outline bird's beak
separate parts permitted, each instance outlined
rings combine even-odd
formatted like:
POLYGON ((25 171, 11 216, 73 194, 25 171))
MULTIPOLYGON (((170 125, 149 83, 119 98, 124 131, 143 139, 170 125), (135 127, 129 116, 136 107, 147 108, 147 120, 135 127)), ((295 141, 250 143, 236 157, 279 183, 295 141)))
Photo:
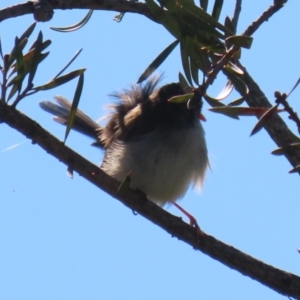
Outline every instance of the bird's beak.
POLYGON ((206 119, 204 115, 200 113, 198 117, 199 119, 200 120, 206 122, 206 119))

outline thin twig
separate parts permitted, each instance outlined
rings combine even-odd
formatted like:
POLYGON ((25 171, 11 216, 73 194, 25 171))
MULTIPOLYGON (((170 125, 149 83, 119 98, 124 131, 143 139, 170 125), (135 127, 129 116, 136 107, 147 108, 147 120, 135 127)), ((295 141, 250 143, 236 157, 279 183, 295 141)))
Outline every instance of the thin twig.
MULTIPOLYGON (((214 66, 213 70, 209 73, 207 78, 204 84, 198 89, 199 93, 203 95, 211 84, 213 84, 214 81, 219 73, 223 68, 226 64, 228 64, 234 54, 239 48, 238 46, 234 45, 227 51, 227 52, 214 66)), ((250 36, 259 28, 261 24, 269 18, 276 12, 283 7, 287 0, 282 0, 279 4, 275 4, 271 6, 268 10, 264 12, 258 20, 254 22, 247 28, 243 34, 243 35, 250 36)))
POLYGON ((37 92, 38 91, 32 91, 32 86, 33 86, 32 84, 28 84, 26 88, 18 95, 12 104, 13 107, 17 107, 15 106, 24 98, 29 95, 31 95, 37 92))
POLYGON ((278 11, 282 8, 284 7, 285 3, 287 3, 288 0, 283 0, 279 1, 274 1, 274 5, 270 6, 262 15, 247 28, 243 34, 244 35, 248 36, 252 36, 254 33, 262 24, 263 23, 269 20, 270 16, 271 17, 278 11))
POLYGON ((6 100, 6 95, 7 89, 6 84, 7 86, 7 62, 9 58, 9 56, 8 55, 4 55, 3 60, 3 67, 1 71, 2 71, 2 76, 1 93, 1 100, 4 101, 6 100))

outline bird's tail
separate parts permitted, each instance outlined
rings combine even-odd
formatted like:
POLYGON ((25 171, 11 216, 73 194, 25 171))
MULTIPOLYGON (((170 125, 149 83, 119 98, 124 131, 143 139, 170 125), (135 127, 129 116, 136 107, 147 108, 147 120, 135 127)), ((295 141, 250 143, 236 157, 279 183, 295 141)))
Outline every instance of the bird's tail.
MULTIPOLYGON (((55 96, 56 103, 49 101, 43 101, 39 103, 40 107, 44 110, 53 115, 54 115, 53 120, 63 125, 66 125, 70 112, 72 103, 65 98, 61 96, 55 96)), ((101 133, 101 126, 90 118, 84 113, 81 110, 77 109, 75 119, 72 128, 73 129, 90 137, 98 141, 93 145, 102 146, 98 138, 101 133)))

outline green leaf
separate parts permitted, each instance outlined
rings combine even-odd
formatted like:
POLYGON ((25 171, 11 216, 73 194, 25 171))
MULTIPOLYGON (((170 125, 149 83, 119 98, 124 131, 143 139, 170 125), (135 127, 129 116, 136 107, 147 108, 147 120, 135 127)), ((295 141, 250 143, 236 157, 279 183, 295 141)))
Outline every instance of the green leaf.
POLYGON ((194 60, 190 60, 190 65, 191 73, 193 80, 197 86, 201 85, 199 83, 199 73, 198 75, 199 71, 198 68, 194 62, 192 61, 194 60))
POLYGON ((226 45, 235 45, 239 47, 250 49, 253 41, 253 39, 251 36, 239 35, 234 35, 236 36, 231 36, 227 37, 225 41, 226 41, 226 45))
POLYGON ((60 32, 70 32, 75 31, 81 28, 88 22, 92 15, 93 11, 94 10, 90 9, 87 14, 80 22, 70 26, 64 27, 50 27, 52 30, 60 32))
MULTIPOLYGON (((231 32, 235 32, 235 28, 234 27, 231 19, 227 16, 226 15, 225 21, 225 25, 231 32)), ((226 39, 228 37, 230 37, 226 35, 226 39)))
POLYGON ((159 2, 166 6, 169 10, 170 9, 176 5, 178 9, 179 8, 185 11, 189 14, 189 16, 193 15, 198 18, 198 20, 205 24, 209 24, 212 28, 216 28, 220 30, 229 34, 233 35, 233 33, 227 28, 216 20, 216 19, 199 7, 195 5, 188 0, 181 0, 173 1, 163 0, 165 1, 160 0, 159 2))
POLYGON ((222 106, 218 106, 220 107, 215 107, 209 108, 210 111, 222 114, 232 118, 235 119, 239 120, 239 117, 237 111, 234 109, 237 107, 222 106))
MULTIPOLYGON (((32 61, 35 54, 35 49, 33 49, 31 50, 23 56, 23 58, 25 69, 26 74, 31 70, 32 66, 32 61)), ((39 57, 38 58, 38 63, 39 63, 45 59, 49 54, 51 52, 47 52, 45 53, 40 53, 39 57)), ((17 71, 17 67, 16 63, 12 65, 12 69, 13 68, 11 73, 13 73, 17 71)))
POLYGON ((288 93, 287 97, 294 91, 299 84, 300 82, 300 78, 299 78, 294 86, 290 92, 288 93))
POLYGON ((192 86, 192 80, 190 66, 189 56, 188 55, 185 48, 182 43, 180 44, 181 56, 182 64, 185 76, 190 86, 192 86))
POLYGON ((10 54, 9 53, 9 58, 7 62, 7 67, 9 68, 16 59, 18 55, 22 52, 28 41, 27 37, 22 40, 19 40, 16 36, 15 41, 15 45, 10 54))
POLYGON ((157 18, 158 22, 165 26, 173 36, 175 36, 179 40, 181 36, 179 27, 177 22, 171 14, 163 9, 159 6, 152 0, 145 0, 146 4, 147 2, 148 7, 154 16, 157 18))
POLYGON ((210 61, 208 52, 206 50, 202 51, 202 45, 198 43, 198 41, 189 37, 188 37, 182 42, 184 45, 185 49, 187 53, 190 58, 190 68, 192 64, 196 64, 194 66, 203 71, 204 74, 207 74, 210 70, 211 72, 211 63, 210 61))
POLYGON ((20 87, 20 81, 22 81, 22 76, 17 76, 11 80, 14 80, 14 83, 11 89, 7 99, 7 102, 12 98, 19 89, 20 87))
POLYGON ((75 78, 81 75, 86 69, 78 69, 60 77, 53 79, 47 83, 43 85, 33 88, 33 90, 39 91, 44 90, 52 89, 66 83, 75 78))
POLYGON ((229 62, 229 65, 226 65, 225 68, 229 70, 238 75, 242 75, 244 74, 243 70, 242 70, 234 64, 231 62, 229 62))
POLYGON ((208 104, 212 107, 225 107, 225 104, 224 104, 218 100, 212 97, 210 97, 207 93, 206 95, 205 93, 204 98, 208 104))
POLYGON ((22 40, 26 38, 28 39, 34 30, 36 25, 36 22, 35 22, 29 26, 21 36, 19 39, 20 40, 22 40))
MULTIPOLYGON (((180 29, 181 37, 188 37, 186 36, 194 37, 198 35, 198 34, 211 37, 223 39, 225 38, 224 34, 217 30, 215 25, 209 22, 201 16, 198 15, 194 12, 198 10, 203 14, 208 15, 207 13, 203 12, 203 10, 198 7, 193 3, 188 0, 168 1, 170 0, 160 0, 159 2, 163 4, 167 9, 170 15, 173 15, 180 29)), ((208 16, 212 19, 215 21, 211 16, 208 16)))
POLYGON ((258 121, 252 131, 250 135, 251 136, 255 134, 261 130, 272 116, 276 113, 277 113, 278 105, 280 104, 276 104, 276 105, 268 109, 262 116, 258 121))
POLYGON ((33 81, 38 65, 48 56, 50 52, 42 53, 35 53, 38 51, 34 51, 34 56, 32 60, 28 62, 27 66, 25 66, 29 69, 26 69, 26 73, 29 72, 28 83, 29 85, 33 85, 33 81))
MULTIPOLYGON (((41 31, 40 30, 37 40, 34 41, 29 50, 31 50, 35 48, 36 48, 36 43, 41 40, 43 40, 43 35, 41 31)), ((51 43, 51 40, 47 40, 43 42, 41 47, 41 51, 42 51, 48 47, 51 43)))
POLYGON ((25 70, 23 58, 23 54, 21 50, 19 53, 17 53, 16 59, 17 71, 19 79, 17 83, 18 85, 18 93, 20 93, 22 86, 23 81, 26 75, 25 70))
POLYGON ((33 87, 33 83, 32 82, 34 77, 39 63, 39 62, 44 59, 41 59, 41 55, 43 44, 43 36, 41 31, 40 31, 36 40, 34 44, 35 44, 35 47, 33 48, 34 52, 33 53, 32 60, 30 61, 30 65, 28 65, 29 76, 28 77, 28 85, 32 85, 33 87))
POLYGON ((219 19, 222 9, 223 4, 223 0, 215 0, 214 7, 213 6, 212 16, 217 20, 219 19))
POLYGON ((60 75, 70 66, 72 62, 76 59, 83 49, 82 47, 81 49, 76 52, 74 56, 67 64, 54 78, 54 79, 58 77, 60 75))
POLYGON ((66 126, 66 130, 65 135, 64 142, 66 142, 66 140, 71 129, 74 123, 76 117, 76 113, 79 102, 81 96, 84 80, 84 73, 82 73, 79 77, 78 82, 73 99, 72 104, 66 126))
MULTIPOLYGON (((23 81, 26 75, 25 70, 23 58, 22 47, 18 47, 19 43, 19 39, 17 37, 15 41, 16 42, 14 55, 16 62, 16 66, 17 74, 7 85, 8 88, 11 85, 13 85, 11 90, 10 91, 7 101, 8 101, 14 96, 16 92, 20 93, 22 86, 23 81)), ((24 40, 27 39, 28 38, 24 38, 24 40)))
POLYGON ((132 171, 128 172, 120 184, 118 188, 118 192, 125 190, 130 188, 131 178, 131 173, 133 172, 130 172, 132 171))
POLYGON ((201 8, 205 11, 207 11, 208 4, 208 0, 200 0, 200 4, 201 8))
POLYGON ((186 94, 187 92, 187 94, 192 92, 193 91, 193 87, 190 86, 185 78, 181 72, 179 72, 179 82, 181 87, 186 94))
POLYGON ((172 43, 159 54, 154 60, 147 68, 139 78, 137 82, 137 83, 141 83, 142 82, 150 76, 164 61, 170 54, 178 44, 180 42, 177 40, 172 43))
POLYGON ((4 59, 2 48, 2 43, 0 38, 0 55, 2 59, 3 61, 4 59))
MULTIPOLYGON (((269 108, 256 107, 242 107, 228 106, 224 106, 222 107, 218 107, 210 108, 211 111, 219 113, 226 113, 228 112, 233 115, 238 116, 255 116, 257 117, 262 116, 268 112, 269 110, 269 108)), ((284 109, 278 109, 274 112, 280 112, 284 111, 284 109)))
POLYGON ((194 95, 194 93, 189 93, 191 94, 187 94, 178 96, 174 96, 169 99, 168 98, 168 102, 175 103, 185 103, 189 101, 187 100, 190 100, 194 95))
POLYGON ((242 98, 239 98, 229 103, 228 106, 238 106, 244 103, 245 99, 245 97, 240 97, 242 98))

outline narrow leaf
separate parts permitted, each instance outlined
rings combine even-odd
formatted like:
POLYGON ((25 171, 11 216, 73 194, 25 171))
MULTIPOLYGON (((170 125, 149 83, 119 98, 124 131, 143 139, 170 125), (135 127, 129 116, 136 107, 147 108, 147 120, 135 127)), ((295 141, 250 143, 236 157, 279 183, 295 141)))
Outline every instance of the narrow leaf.
POLYGON ((28 85, 32 85, 33 87, 33 81, 37 68, 40 63, 41 62, 48 56, 50 52, 36 54, 36 51, 34 51, 34 56, 32 60, 27 64, 27 68, 29 68, 25 71, 29 73, 28 81, 28 85))
POLYGON ((160 23, 173 35, 178 39, 179 39, 181 35, 180 28, 179 28, 177 20, 172 17, 170 13, 159 6, 157 5, 155 1, 151 0, 145 0, 150 10, 160 23))
POLYGON ((251 136, 255 134, 261 130, 265 125, 272 115, 273 116, 276 112, 277 114, 278 105, 280 104, 276 104, 276 105, 272 107, 266 112, 262 116, 258 121, 252 131, 250 135, 251 136))
POLYGON ((193 90, 193 88, 189 85, 187 81, 181 72, 179 72, 179 82, 181 87, 185 93, 191 93, 193 90))
POLYGON ((90 9, 87 14, 80 22, 70 26, 64 27, 50 27, 52 30, 60 32, 70 32, 75 31, 81 28, 88 22, 92 15, 93 11, 94 10, 90 9))
POLYGON ((2 43, 0 38, 0 55, 3 61, 4 58, 2 48, 2 43))
MULTIPOLYGON (((244 107, 229 106, 225 106, 221 107, 216 107, 208 109, 214 112, 223 113, 223 111, 230 112, 235 115, 242 116, 255 116, 257 117, 262 116, 268 112, 269 110, 269 108, 254 107, 244 107)), ((277 109, 275 112, 279 113, 284 111, 284 109, 277 109)))
POLYGON ((219 19, 221 12, 223 4, 223 0, 215 0, 214 7, 213 6, 212 16, 217 20, 219 19))
POLYGON ((245 99, 246 98, 243 97, 239 98, 229 103, 228 106, 238 106, 244 103, 245 99))
POLYGON ((18 93, 20 93, 22 86, 23 81, 25 76, 26 76, 24 64, 23 57, 22 49, 21 51, 17 53, 16 60, 17 71, 19 79, 18 82, 18 93))
MULTIPOLYGON (((32 61, 35 53, 35 49, 32 49, 23 56, 23 59, 25 68, 25 72, 27 73, 31 70, 32 66, 32 61)), ((43 60, 48 56, 50 52, 45 52, 47 53, 42 53, 39 55, 38 62, 39 63, 43 60)), ((11 66, 12 70, 11 72, 12 74, 17 71, 17 67, 16 63, 11 66)))
POLYGON ((64 141, 65 142, 72 127, 74 123, 76 117, 76 113, 79 102, 81 96, 84 80, 84 73, 82 73, 79 77, 77 86, 75 92, 71 107, 70 112, 66 126, 66 129, 64 141))
POLYGON ((61 75, 71 64, 78 56, 81 52, 83 49, 82 47, 81 49, 76 52, 74 56, 61 71, 52 79, 54 79, 61 75))
POLYGON ((230 61, 229 65, 225 66, 231 69, 230 70, 234 72, 234 73, 238 75, 243 75, 244 73, 242 69, 241 71, 241 69, 231 62, 230 61))
POLYGON ((224 104, 218 100, 212 97, 210 97, 207 93, 206 95, 205 93, 204 98, 208 104, 212 107, 225 107, 225 104, 224 104))
POLYGON ((17 37, 16 37, 15 41, 15 45, 10 54, 9 53, 9 58, 7 63, 7 67, 10 67, 12 64, 16 59, 20 52, 22 52, 28 41, 27 37, 20 41, 17 37))
POLYGON ((207 11, 208 4, 208 0, 200 0, 200 4, 201 8, 205 11, 207 11))
POLYGON ((194 64, 193 60, 190 60, 190 65, 191 73, 193 80, 197 86, 201 85, 199 83, 199 70, 195 63, 194 64))
MULTIPOLYGON (((231 19, 227 16, 226 15, 225 22, 225 26, 230 30, 233 32, 235 32, 235 28, 234 27, 231 19)), ((228 37, 230 36, 226 36, 226 38, 228 37)))
POLYGON ((187 94, 178 96, 174 96, 169 99, 168 98, 168 102, 175 103, 185 103, 189 101, 187 100, 190 100, 194 95, 194 93, 189 93, 191 94, 187 94))
MULTIPOLYGON (((220 30, 229 34, 233 35, 233 33, 227 28, 222 24, 217 21, 216 19, 199 7, 193 4, 187 0, 178 0, 174 3, 177 3, 177 6, 180 6, 191 14, 195 15, 201 22, 212 25, 211 26, 211 28, 216 28, 220 30)), ((165 1, 168 3, 172 3, 174 1, 165 1)))
POLYGON ((41 60, 42 51, 43 43, 43 36, 41 31, 40 31, 36 40, 34 44, 36 46, 32 49, 34 50, 32 59, 29 66, 28 67, 29 74, 28 79, 28 85, 31 86, 29 85, 33 86, 33 81, 38 65, 41 60))
POLYGON ((60 77, 54 79, 45 84, 34 88, 36 91, 52 89, 65 83, 81 75, 86 69, 78 69, 60 77))
POLYGON ((36 25, 36 22, 35 22, 29 26, 21 36, 19 39, 20 40, 24 40, 22 39, 26 38, 28 39, 34 30, 36 25))
POLYGON ((296 83, 292 89, 288 94, 287 97, 292 93, 299 84, 300 82, 300 76, 296 83))
POLYGON ((215 107, 209 108, 210 111, 222 114, 232 118, 235 119, 239 120, 239 117, 237 111, 234 109, 232 109, 236 107, 222 106, 218 106, 220 107, 215 107))
POLYGON ((19 89, 20 84, 18 83, 20 82, 16 82, 12 87, 8 96, 7 101, 8 102, 15 94, 19 89))
POLYGON ((185 76, 190 86, 192 86, 192 82, 190 66, 189 57, 182 43, 180 44, 181 56, 182 64, 185 76))
POLYGON ((172 43, 159 54, 154 60, 146 69, 143 73, 139 78, 137 82, 137 83, 141 83, 142 82, 150 76, 164 61, 170 54, 178 44, 180 42, 177 40, 172 43))

